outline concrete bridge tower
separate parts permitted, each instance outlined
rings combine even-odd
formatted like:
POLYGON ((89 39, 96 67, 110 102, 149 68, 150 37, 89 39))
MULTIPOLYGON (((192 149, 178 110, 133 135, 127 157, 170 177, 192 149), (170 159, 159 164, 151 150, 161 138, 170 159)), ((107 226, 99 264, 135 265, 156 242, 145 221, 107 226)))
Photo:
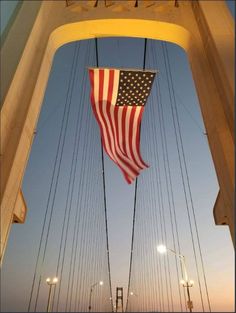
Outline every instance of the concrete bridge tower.
POLYGON ((100 37, 125 36, 161 40, 174 43, 180 46, 186 51, 198 95, 209 144, 220 188, 213 212, 216 225, 227 224, 234 243, 234 59, 234 21, 224 1, 188 0, 173 0, 105 1, 101 0, 97 1, 48 0, 46 1, 21 1, 21 5, 4 38, 1 48, 1 94, 2 100, 1 117, 1 257, 3 256, 12 222, 16 220, 24 221, 25 204, 21 190, 21 186, 34 135, 49 74, 55 52, 58 48, 67 43, 79 40, 100 37))

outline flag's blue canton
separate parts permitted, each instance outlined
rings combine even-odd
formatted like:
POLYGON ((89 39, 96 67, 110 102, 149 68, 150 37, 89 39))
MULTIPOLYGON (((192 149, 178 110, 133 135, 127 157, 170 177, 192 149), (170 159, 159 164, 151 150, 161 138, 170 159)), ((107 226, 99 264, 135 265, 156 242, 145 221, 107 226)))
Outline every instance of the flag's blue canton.
POLYGON ((152 84, 155 77, 155 73, 149 72, 125 70, 127 71, 120 70, 120 74, 119 85, 117 98, 116 105, 122 106, 126 105, 128 106, 141 105, 145 105, 146 102, 151 89, 152 84))

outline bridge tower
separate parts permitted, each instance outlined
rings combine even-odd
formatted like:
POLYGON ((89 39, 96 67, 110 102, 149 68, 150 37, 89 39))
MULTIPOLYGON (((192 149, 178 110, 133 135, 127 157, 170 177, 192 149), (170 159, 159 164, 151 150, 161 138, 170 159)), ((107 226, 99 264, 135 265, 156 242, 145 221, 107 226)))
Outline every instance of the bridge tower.
POLYGON ((191 68, 207 133, 207 137, 213 160, 219 184, 219 193, 213 211, 216 225, 228 225, 234 243, 234 67, 234 21, 224 1, 187 0, 163 0, 103 1, 49 0, 47 1, 21 1, 18 12, 7 29, 1 47, 1 97, 2 102, 1 113, 1 220, 1 249, 0 254, 2 258, 6 247, 7 239, 17 211, 20 207, 21 215, 26 211, 21 190, 21 186, 31 147, 54 55, 58 48, 67 43, 79 40, 101 37, 124 36, 162 40, 174 43, 182 47, 186 51, 191 68))
POLYGON ((124 312, 123 307, 123 287, 117 287, 116 290, 116 312, 124 312))

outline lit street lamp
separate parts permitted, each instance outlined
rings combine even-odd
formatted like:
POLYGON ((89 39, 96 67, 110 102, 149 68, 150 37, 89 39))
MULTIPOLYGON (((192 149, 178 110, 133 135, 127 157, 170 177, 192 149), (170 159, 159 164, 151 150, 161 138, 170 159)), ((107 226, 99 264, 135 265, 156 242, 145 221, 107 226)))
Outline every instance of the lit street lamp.
POLYGON ((130 293, 130 296, 136 296, 137 298, 137 294, 135 294, 132 290, 130 293))
POLYGON ((192 312, 193 304, 190 297, 190 289, 188 289, 194 285, 194 281, 193 280, 189 280, 188 277, 186 266, 185 257, 181 254, 180 254, 173 250, 168 248, 164 245, 158 245, 157 247, 157 251, 161 254, 163 254, 169 251, 173 253, 180 258, 184 275, 184 280, 183 278, 180 282, 183 287, 186 287, 187 291, 187 295, 188 299, 187 304, 188 307, 190 312, 192 312))
POLYGON ((51 280, 51 278, 47 278, 46 281, 49 286, 48 302, 47 305, 47 312, 50 312, 51 306, 51 299, 52 287, 54 284, 55 286, 58 281, 58 279, 59 278, 55 277, 51 280))
POLYGON ((103 285, 103 281, 99 281, 101 282, 97 282, 93 284, 90 288, 90 292, 89 303, 89 312, 91 312, 91 303, 93 289, 95 288, 96 285, 97 287, 98 283, 101 287, 103 285))

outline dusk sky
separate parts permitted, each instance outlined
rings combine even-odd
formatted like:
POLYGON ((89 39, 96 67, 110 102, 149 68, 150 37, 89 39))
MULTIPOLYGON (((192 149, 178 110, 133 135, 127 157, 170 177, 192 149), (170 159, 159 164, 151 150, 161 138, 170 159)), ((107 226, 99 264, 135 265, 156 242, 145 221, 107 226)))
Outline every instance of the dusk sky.
MULTIPOLYGON (((94 40, 85 40, 80 43, 71 43, 62 47, 56 52, 37 128, 37 132, 32 148, 22 187, 28 210, 25 224, 13 225, 3 263, 1 278, 1 310, 7 312, 27 311, 29 295, 47 200, 61 124, 71 72, 74 53, 79 46, 78 61, 71 98, 71 110, 69 114, 68 131, 65 138, 65 145, 55 201, 55 207, 44 266, 43 277, 55 275, 55 256, 58 252, 60 234, 63 221, 63 213, 75 135, 77 111, 83 114, 80 145, 87 151, 84 162, 88 162, 93 154, 98 156, 89 167, 85 187, 99 194, 102 181, 97 172, 101 172, 99 155, 100 151, 99 130, 91 111, 89 96, 90 89, 87 71, 87 66, 96 66, 94 40), (89 144, 88 137, 92 140, 93 146, 89 144)), ((212 312, 233 312, 235 287, 234 276, 234 250, 228 227, 214 225, 213 208, 219 188, 201 114, 200 107, 186 53, 178 46, 168 43, 167 46, 180 120, 186 158, 202 251, 212 312)), ((164 109, 164 116, 171 169, 173 177, 173 183, 182 252, 186 258, 189 275, 196 283, 197 278, 191 241, 181 182, 172 122, 164 56, 162 42, 147 40, 146 68, 159 71, 146 107, 142 122, 141 147, 143 158, 151 167, 141 173, 139 180, 137 215, 141 221, 148 217, 145 213, 145 205, 150 197, 153 171, 158 168, 155 157, 149 152, 155 149, 162 155, 160 137, 157 129, 157 139, 152 147, 154 131, 151 126, 158 104, 162 102, 164 109), (161 89, 158 94, 158 83, 161 89)), ((127 291, 130 255, 132 224, 134 200, 134 184, 128 185, 119 170, 104 153, 109 244, 113 301, 115 297, 115 287, 124 287, 125 304, 127 291)), ((144 38, 98 38, 98 59, 100 67, 131 68, 141 69, 143 64, 144 38)), ((5 27, 18 1, 1 1, 1 35, 5 27)), ((202 309, 197 283, 191 288, 194 310, 201 313, 202 309)), ((42 303, 39 303, 39 309, 44 310, 48 286, 43 282, 41 294, 42 303)), ((151 249, 152 244, 157 258, 156 245, 160 243, 158 239, 147 236, 147 246, 151 249)), ((136 226, 144 236, 149 231, 139 221, 136 226)), ((227 1, 230 10, 234 17, 235 1, 227 1)), ((137 294, 141 296, 143 286, 139 286, 137 294)), ((79 186, 79 174, 76 178, 76 186, 79 186)), ((171 226, 167 217, 167 232, 171 226)), ((174 267, 174 259, 170 258, 170 265, 174 267)), ((78 164, 78 171, 82 169, 83 163, 78 164)), ((100 206, 101 199, 94 196, 100 206)), ((207 312, 207 302, 204 294, 205 307, 207 312)), ((159 179, 164 186, 163 176, 159 179)), ((89 231, 93 232, 92 226, 88 226, 89 231)), ((100 248, 105 250, 104 241, 100 248)), ((158 171, 163 175, 163 168, 158 171)), ((107 278, 100 277, 107 283, 107 278)), ((158 118, 154 121, 158 126, 158 118)), ((93 239, 89 238, 93 247, 93 239)), ((72 230, 69 238, 73 237, 72 230)))

